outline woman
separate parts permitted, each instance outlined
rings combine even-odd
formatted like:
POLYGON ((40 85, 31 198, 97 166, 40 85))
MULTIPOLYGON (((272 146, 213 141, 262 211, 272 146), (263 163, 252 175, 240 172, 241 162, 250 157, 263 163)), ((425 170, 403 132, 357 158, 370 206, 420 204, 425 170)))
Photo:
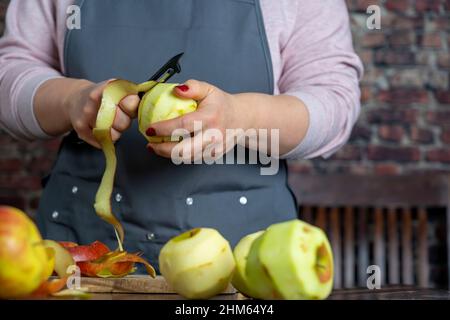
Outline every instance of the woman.
MULTIPOLYGON (((181 127, 192 131, 193 121, 202 121, 203 128, 228 129, 279 129, 280 170, 274 175, 260 175, 261 165, 174 165, 169 157, 176 143, 150 144, 148 152, 144 147, 146 141, 138 132, 135 121, 139 97, 130 95, 119 104, 112 133, 117 146, 118 164, 112 210, 125 227, 125 247, 130 251, 142 251, 155 266, 160 247, 170 238, 186 229, 200 226, 217 228, 233 245, 244 235, 266 227, 271 224, 296 217, 296 203, 287 185, 286 159, 328 157, 346 142, 359 113, 359 97, 358 80, 361 76, 362 66, 353 49, 346 6, 344 0, 176 0, 172 1, 138 0, 132 2, 113 0, 91 1, 58 0, 28 1, 12 0, 7 13, 6 32, 0 43, 0 120, 3 128, 18 139, 46 139, 65 135, 57 160, 45 186, 38 213, 38 222, 44 237, 82 243, 100 240, 114 247, 115 239, 111 227, 95 216, 93 208, 94 198, 104 167, 104 157, 92 132, 106 79, 119 78, 143 82, 169 58, 180 52, 185 52, 182 63, 183 71, 171 81, 193 78, 173 90, 180 98, 192 98, 199 102, 198 111, 173 120, 156 123, 147 131, 148 135, 170 135, 174 129, 181 127), (67 8, 74 4, 80 7, 81 29, 66 29, 67 8)), ((203 146, 194 136, 191 143, 203 146)))

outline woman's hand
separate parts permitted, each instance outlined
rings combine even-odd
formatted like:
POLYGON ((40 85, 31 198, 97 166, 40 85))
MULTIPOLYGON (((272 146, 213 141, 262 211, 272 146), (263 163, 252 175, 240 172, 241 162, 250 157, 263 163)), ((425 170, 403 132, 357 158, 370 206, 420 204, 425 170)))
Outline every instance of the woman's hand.
POLYGON ((231 129, 240 128, 237 113, 235 96, 231 95, 208 83, 189 79, 186 83, 175 88, 174 92, 178 97, 194 99, 198 102, 198 107, 196 111, 174 119, 155 123, 147 131, 147 136, 171 136, 177 128, 186 130, 192 134, 192 138, 187 138, 180 142, 149 143, 148 148, 157 154, 164 157, 170 158, 175 147, 183 152, 176 155, 185 161, 202 159, 207 146, 212 152, 211 156, 216 159, 234 147, 235 143, 233 143, 234 137, 225 134, 227 129, 231 129), (203 134, 197 134, 201 131, 204 132, 209 129, 215 129, 214 137, 203 134))
MULTIPOLYGON (((92 131, 95 126, 97 115, 101 102, 103 90, 111 80, 96 84, 96 83, 87 82, 78 89, 73 91, 67 98, 65 105, 67 115, 72 127, 77 133, 79 138, 85 141, 95 147, 100 148, 100 146, 93 135, 92 131)), ((137 111, 140 99, 137 95, 132 95, 123 99, 120 103, 117 109, 111 133, 113 141, 117 141, 125 130, 129 128, 131 124, 131 120, 137 116, 137 111)))
POLYGON ((210 84, 194 80, 189 80, 185 84, 174 89, 174 93, 181 98, 190 98, 196 100, 199 104, 197 111, 185 115, 171 120, 154 123, 147 132, 147 136, 171 136, 176 129, 184 129, 191 133, 191 138, 184 139, 181 143, 174 142, 154 143, 148 144, 148 148, 163 157, 175 157, 185 162, 200 160, 218 159, 230 150, 237 144, 275 157, 288 152, 295 148, 304 137, 309 125, 309 115, 306 107, 300 99, 287 95, 273 95, 257 93, 251 93, 229 94, 210 84), (197 122, 201 123, 202 135, 195 126, 197 122), (211 134, 204 134, 205 130, 211 134))
MULTIPOLYGON (((57 136, 67 133, 68 131, 75 130, 80 138, 96 148, 100 148, 99 144, 93 136, 92 130, 95 125, 97 115, 101 102, 103 90, 109 81, 102 82, 97 84, 86 80, 73 79, 67 78, 50 79, 38 88, 35 98, 34 109, 36 117, 41 127, 48 135, 57 136)), ((111 134, 113 141, 117 141, 121 135, 121 133, 131 125, 131 119, 136 117, 140 98, 136 95, 131 95, 122 100, 117 110, 111 134)))

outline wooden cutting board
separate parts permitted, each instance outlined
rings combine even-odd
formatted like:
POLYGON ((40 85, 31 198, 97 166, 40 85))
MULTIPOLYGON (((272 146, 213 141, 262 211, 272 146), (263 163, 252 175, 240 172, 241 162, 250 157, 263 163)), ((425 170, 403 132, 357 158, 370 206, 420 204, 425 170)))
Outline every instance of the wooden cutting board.
MULTIPOLYGON (((159 294, 175 294, 175 291, 170 287, 162 276, 158 276, 154 279, 146 275, 132 275, 121 278, 97 278, 81 277, 81 287, 86 288, 88 292, 95 293, 136 293, 159 294)), ((230 284, 227 289, 221 294, 234 294, 237 292, 230 284)))

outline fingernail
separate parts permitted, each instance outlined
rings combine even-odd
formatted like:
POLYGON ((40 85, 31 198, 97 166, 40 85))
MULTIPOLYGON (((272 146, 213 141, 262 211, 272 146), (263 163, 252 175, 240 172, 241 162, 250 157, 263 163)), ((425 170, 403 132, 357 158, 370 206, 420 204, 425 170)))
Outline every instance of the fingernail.
POLYGON ((150 146, 147 146, 147 150, 151 153, 154 153, 154 149, 150 146))
POLYGON ((147 128, 146 135, 150 137, 156 136, 156 132, 154 128, 149 128, 148 130, 147 128))
POLYGON ((190 88, 186 85, 180 85, 176 87, 178 89, 183 92, 187 92, 189 89, 190 88))

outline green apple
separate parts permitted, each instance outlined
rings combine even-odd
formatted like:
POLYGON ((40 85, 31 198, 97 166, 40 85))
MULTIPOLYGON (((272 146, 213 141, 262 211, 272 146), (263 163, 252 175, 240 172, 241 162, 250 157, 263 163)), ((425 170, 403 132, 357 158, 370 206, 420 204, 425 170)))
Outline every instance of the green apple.
POLYGON ((139 131, 151 142, 157 142, 170 141, 172 137, 149 137, 146 135, 146 131, 153 123, 172 119, 194 111, 197 109, 197 103, 191 99, 181 99, 173 94, 173 90, 178 84, 161 83, 157 85, 143 96, 139 106, 138 113, 139 131))
POLYGON ((258 254, 260 266, 271 280, 271 284, 283 299, 325 299, 330 294, 333 284, 333 260, 332 251, 327 237, 323 231, 318 228, 299 220, 295 220, 271 225, 260 239, 258 254))
POLYGON ((247 283, 252 297, 260 299, 265 299, 270 300, 277 299, 281 299, 282 297, 275 287, 271 278, 271 274, 267 268, 262 262, 260 258, 262 249, 262 245, 265 234, 264 233, 254 240, 250 248, 250 251, 248 255, 246 269, 245 271, 247 279, 247 283))
POLYGON ((240 292, 245 295, 250 297, 255 296, 248 284, 246 273, 246 268, 248 255, 251 247, 254 241, 264 233, 264 231, 258 231, 260 232, 253 233, 246 236, 241 239, 234 249, 233 253, 235 258, 236 264, 236 269, 233 276, 232 281, 233 286, 240 292))
POLYGON ((217 230, 208 228, 198 228, 186 232, 168 241, 161 250, 159 257, 159 264, 161 273, 169 284, 176 292, 185 297, 191 299, 207 299, 224 291, 227 287, 232 276, 235 266, 234 258, 229 243, 217 230))

